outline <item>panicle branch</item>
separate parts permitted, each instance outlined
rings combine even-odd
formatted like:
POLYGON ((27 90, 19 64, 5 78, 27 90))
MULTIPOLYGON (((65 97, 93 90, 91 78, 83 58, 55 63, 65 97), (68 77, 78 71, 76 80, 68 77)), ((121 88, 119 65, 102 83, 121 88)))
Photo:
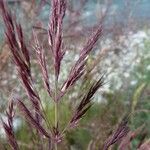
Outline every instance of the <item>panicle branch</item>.
POLYGON ((70 122, 70 127, 75 127, 79 121, 82 117, 92 105, 91 101, 93 96, 99 88, 103 86, 104 82, 103 77, 103 75, 98 81, 92 84, 88 92, 87 93, 82 99, 80 103, 76 109, 74 114, 70 122))
POLYGON ((55 143, 60 143, 62 140, 62 136, 60 132, 58 126, 58 122, 56 127, 53 127, 53 139, 55 143))
POLYGON ((11 146, 13 150, 19 150, 19 146, 18 146, 16 138, 14 133, 13 124, 13 120, 15 112, 14 111, 14 103, 12 99, 9 103, 8 108, 6 112, 7 120, 7 122, 6 122, 2 120, 3 127, 5 131, 8 141, 11 146))
POLYGON ((46 64, 47 65, 46 59, 45 55, 44 50, 40 44, 38 40, 37 36, 33 31, 34 40, 35 44, 34 49, 35 49, 38 62, 41 68, 43 78, 44 82, 44 84, 45 88, 50 96, 52 95, 52 94, 49 81, 49 77, 47 68, 46 64))
POLYGON ((77 80, 84 74, 85 70, 86 60, 88 59, 86 59, 89 54, 92 50, 98 40, 101 35, 102 37, 102 27, 100 24, 98 28, 95 32, 91 37, 92 38, 89 38, 87 42, 83 48, 84 49, 81 49, 79 57, 75 64, 71 69, 71 70, 67 79, 64 83, 61 89, 62 93, 65 93, 67 89, 71 87, 73 85, 74 85, 77 80))
POLYGON ((127 126, 128 122, 128 118, 124 118, 121 122, 116 130, 110 138, 107 138, 109 139, 105 142, 104 147, 103 149, 106 150, 108 150, 110 146, 114 144, 120 140, 124 137, 126 136, 129 131, 129 127, 127 126))
POLYGON ((61 61, 65 53, 65 51, 63 49, 62 31, 63 23, 63 19, 65 15, 66 7, 66 0, 52 0, 52 10, 50 18, 49 29, 48 28, 49 42, 50 48, 51 48, 54 60, 55 75, 57 80, 58 80, 60 69, 61 61))
POLYGON ((32 104, 35 109, 35 116, 36 114, 38 120, 39 116, 37 112, 40 112, 40 107, 39 103, 40 99, 38 94, 34 88, 31 74, 30 61, 30 56, 29 51, 25 43, 24 37, 21 25, 17 23, 15 18, 13 18, 13 17, 6 5, 3 1, 4 0, 0 1, 0 7, 2 11, 2 14, 6 29, 5 34, 7 38, 7 41, 13 56, 13 61, 15 62, 19 76, 23 84, 23 86, 27 92, 29 98, 32 103, 32 104))
POLYGON ((28 122, 29 123, 34 127, 43 135, 48 138, 50 138, 50 137, 49 133, 45 130, 35 118, 32 114, 24 104, 22 101, 17 99, 17 103, 18 107, 25 117, 28 122))

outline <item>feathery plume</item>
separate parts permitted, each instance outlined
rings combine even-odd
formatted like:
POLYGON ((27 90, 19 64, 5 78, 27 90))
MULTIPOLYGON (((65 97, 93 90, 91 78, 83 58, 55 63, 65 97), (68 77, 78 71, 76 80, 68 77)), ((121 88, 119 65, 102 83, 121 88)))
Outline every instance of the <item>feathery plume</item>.
POLYGON ((28 122, 29 123, 34 127, 43 135, 48 138, 50 138, 50 135, 49 134, 40 124, 34 117, 32 114, 24 104, 21 100, 17 100, 17 103, 18 107, 25 117, 28 122))
POLYGON ((82 117, 92 105, 91 100, 93 96, 99 88, 103 86, 104 81, 103 80, 103 76, 95 83, 93 83, 86 95, 83 97, 80 103, 76 109, 74 114, 70 122, 70 127, 75 127, 79 121, 82 117))
POLYGON ((35 114, 37 117, 38 120, 40 116, 36 114, 41 114, 36 112, 40 112, 40 107, 39 103, 40 99, 38 94, 35 90, 33 84, 32 78, 31 75, 30 62, 29 51, 25 43, 25 42, 21 25, 17 23, 15 18, 14 18, 9 10, 3 0, 1 1, 0 2, 0 7, 2 11, 2 14, 5 25, 5 30, 6 28, 5 34, 7 38, 7 41, 13 56, 13 61, 15 62, 19 76, 24 86, 23 86, 27 92, 28 96, 32 103, 34 108, 35 108, 35 114))
POLYGON ((70 86, 71 86, 84 74, 85 70, 86 60, 88 59, 86 59, 89 54, 92 50, 99 38, 102 34, 102 26, 100 25, 93 35, 92 34, 91 38, 89 38, 87 42, 81 51, 78 59, 75 64, 71 69, 71 70, 67 79, 64 83, 61 89, 62 93, 65 93, 68 88, 70 88, 70 86))
POLYGON ((106 150, 108 150, 109 147, 117 142, 127 135, 127 134, 129 131, 129 127, 127 126, 128 120, 128 118, 124 118, 121 122, 116 130, 110 138, 107 138, 109 139, 105 142, 104 147, 103 149, 106 150))
POLYGON ((35 49, 38 62, 41 68, 42 73, 44 81, 44 84, 45 88, 50 96, 51 96, 51 92, 49 80, 48 72, 46 64, 47 64, 43 48, 41 47, 38 40, 37 36, 33 31, 34 40, 35 44, 34 49, 35 49))
POLYGON ((19 150, 19 146, 18 146, 16 138, 14 133, 13 124, 14 112, 15 114, 14 109, 14 103, 12 99, 9 103, 8 109, 7 109, 6 113, 7 119, 7 123, 2 120, 3 127, 5 131, 8 141, 12 148, 12 149, 17 150, 19 150))
POLYGON ((50 20, 48 32, 49 38, 49 44, 51 48, 53 56, 54 56, 54 61, 55 73, 56 79, 58 79, 60 70, 61 61, 65 53, 65 51, 63 49, 62 31, 63 21, 64 15, 65 17, 66 5, 66 0, 52 0, 52 10, 50 20))

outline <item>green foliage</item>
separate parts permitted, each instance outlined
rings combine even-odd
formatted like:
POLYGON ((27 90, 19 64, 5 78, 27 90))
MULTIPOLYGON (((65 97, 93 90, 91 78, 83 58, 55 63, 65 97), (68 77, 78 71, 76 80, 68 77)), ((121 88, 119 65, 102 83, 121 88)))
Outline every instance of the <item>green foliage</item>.
POLYGON ((66 137, 70 145, 76 145, 76 148, 79 150, 83 150, 87 148, 87 146, 91 139, 91 134, 88 129, 80 128, 81 129, 77 129, 71 132, 68 132, 66 137))
POLYGON ((131 111, 132 115, 130 124, 131 130, 136 130, 139 126, 144 125, 145 125, 143 130, 142 131, 132 142, 132 148, 133 150, 137 148, 136 147, 140 142, 143 136, 147 139, 148 138, 150 137, 150 128, 149 130, 150 122, 150 102, 149 104, 150 97, 148 93, 149 93, 150 87, 150 51, 149 53, 150 46, 150 42, 149 40, 145 41, 144 46, 142 53, 142 54, 140 57, 140 62, 135 68, 132 72, 132 78, 138 82, 133 90, 133 92, 131 100, 131 111))
POLYGON ((139 85, 139 88, 138 86, 133 95, 133 96, 131 104, 131 114, 133 114, 137 105, 141 95, 143 91, 146 86, 146 83, 141 83, 143 84, 139 85))

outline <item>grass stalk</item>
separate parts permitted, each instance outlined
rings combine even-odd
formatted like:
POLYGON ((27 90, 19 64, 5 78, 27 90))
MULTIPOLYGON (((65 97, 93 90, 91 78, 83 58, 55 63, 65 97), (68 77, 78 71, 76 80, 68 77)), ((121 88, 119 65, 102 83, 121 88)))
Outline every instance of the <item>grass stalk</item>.
MULTIPOLYGON (((58 112, 59 114, 58 109, 58 103, 57 99, 58 87, 58 79, 59 78, 55 77, 55 101, 54 99, 55 105, 54 104, 55 110, 55 128, 57 128, 58 124, 58 112)), ((58 150, 58 146, 56 141, 55 144, 55 150, 58 150)))

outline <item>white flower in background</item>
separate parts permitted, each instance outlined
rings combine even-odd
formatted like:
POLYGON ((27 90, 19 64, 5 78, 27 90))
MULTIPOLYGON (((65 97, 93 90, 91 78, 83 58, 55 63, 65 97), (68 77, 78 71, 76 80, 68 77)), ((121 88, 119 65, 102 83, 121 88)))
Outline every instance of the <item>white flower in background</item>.
POLYGON ((148 65, 146 69, 149 71, 150 71, 150 65, 148 65))
POLYGON ((133 86, 136 85, 138 81, 137 80, 133 80, 129 83, 133 86))
POLYGON ((124 77, 128 78, 130 75, 128 72, 125 72, 124 75, 124 77))
MULTIPOLYGON (((111 47, 111 50, 107 56, 104 60, 100 62, 99 72, 104 72, 102 71, 109 73, 107 80, 109 80, 109 84, 112 84, 112 86, 107 87, 109 88, 104 88, 105 90, 103 91, 107 91, 116 90, 120 88, 120 87, 126 85, 127 83, 124 79, 124 77, 129 79, 130 81, 131 72, 133 72, 134 68, 138 66, 143 58, 145 59, 149 59, 150 55, 150 54, 145 54, 144 49, 146 48, 145 45, 145 41, 148 40, 149 42, 150 38, 150 35, 149 37, 150 31, 149 29, 149 35, 147 31, 139 31, 136 33, 131 32, 126 36, 122 35, 117 39, 119 39, 118 43, 115 44, 115 41, 112 41, 112 39, 108 39, 102 42, 101 41, 102 47, 102 48, 107 46, 106 45, 111 47), (119 49, 118 53, 116 54, 114 50, 113 52, 113 48, 116 49, 116 48, 119 49)), ((133 79, 131 80, 129 84, 133 85, 132 86, 136 85, 138 81, 133 79)), ((139 79, 143 79, 144 77, 141 73, 137 73, 137 75, 139 79)), ((149 65, 145 68, 148 70, 150 70, 150 65, 149 65)))

